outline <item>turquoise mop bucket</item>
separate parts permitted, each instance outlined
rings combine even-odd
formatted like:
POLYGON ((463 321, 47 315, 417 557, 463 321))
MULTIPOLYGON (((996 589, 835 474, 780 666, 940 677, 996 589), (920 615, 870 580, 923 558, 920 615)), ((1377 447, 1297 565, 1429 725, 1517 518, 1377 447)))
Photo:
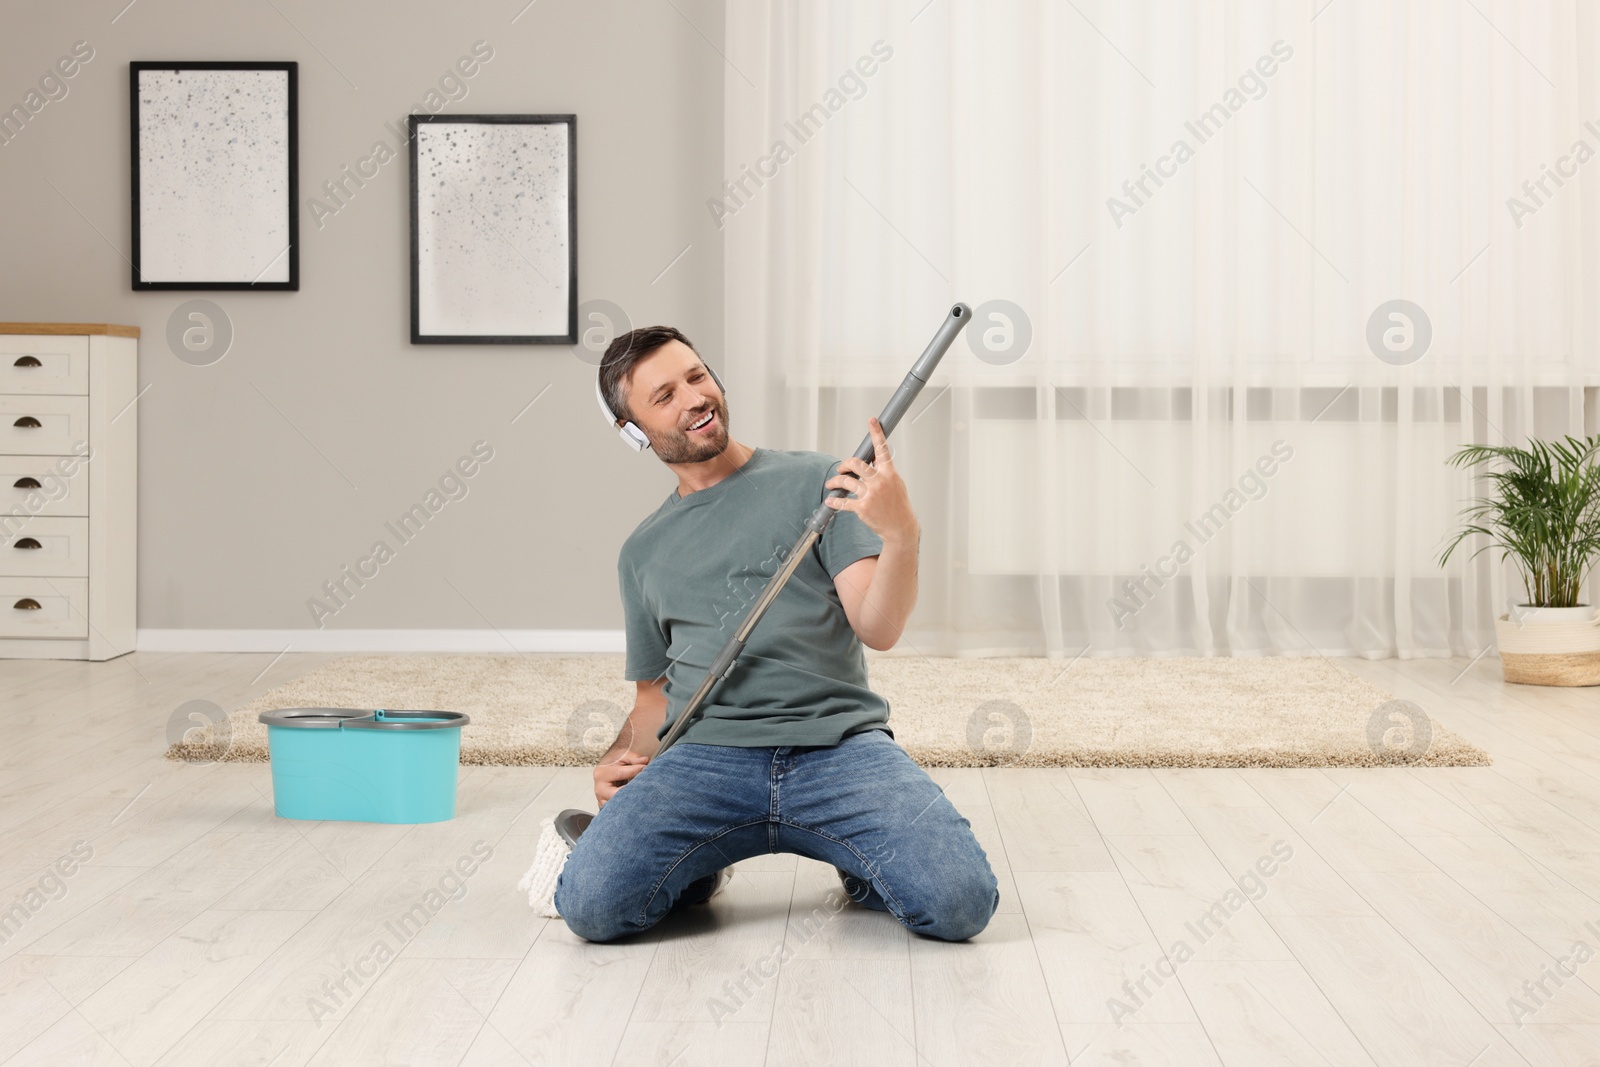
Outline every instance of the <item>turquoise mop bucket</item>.
POLYGON ((296 708, 262 712, 257 719, 267 727, 275 810, 279 818, 412 824, 447 821, 454 817, 458 777, 461 729, 470 719, 460 712, 296 708))

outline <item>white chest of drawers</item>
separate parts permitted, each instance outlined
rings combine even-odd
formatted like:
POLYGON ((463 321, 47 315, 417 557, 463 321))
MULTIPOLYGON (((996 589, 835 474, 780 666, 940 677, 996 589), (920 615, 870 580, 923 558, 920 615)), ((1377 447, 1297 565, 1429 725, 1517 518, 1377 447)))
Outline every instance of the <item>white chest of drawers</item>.
POLYGON ((111 325, 0 323, 0 657, 105 660, 134 650, 136 640, 137 544, 137 327, 111 325))

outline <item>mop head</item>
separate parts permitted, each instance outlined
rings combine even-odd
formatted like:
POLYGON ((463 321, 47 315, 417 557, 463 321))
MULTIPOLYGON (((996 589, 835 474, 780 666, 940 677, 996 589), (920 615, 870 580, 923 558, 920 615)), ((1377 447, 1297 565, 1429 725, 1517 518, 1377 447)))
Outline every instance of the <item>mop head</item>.
POLYGON ((572 849, 557 831, 552 816, 542 822, 533 864, 518 883, 517 889, 527 891, 529 904, 542 918, 559 918, 554 902, 557 879, 572 849))

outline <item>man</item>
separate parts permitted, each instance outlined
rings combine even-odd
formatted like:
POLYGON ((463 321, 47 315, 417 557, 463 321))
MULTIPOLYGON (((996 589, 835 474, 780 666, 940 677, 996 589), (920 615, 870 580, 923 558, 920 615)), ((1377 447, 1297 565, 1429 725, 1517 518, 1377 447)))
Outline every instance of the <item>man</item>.
POLYGON ((999 904, 996 880, 968 822, 892 737, 886 701, 868 688, 862 645, 885 651, 895 645, 916 600, 919 527, 879 423, 871 419, 876 465, 814 452, 752 448, 733 439, 721 385, 681 331, 665 326, 638 329, 615 339, 602 358, 599 381, 603 405, 641 449, 645 441, 678 477, 677 489, 625 540, 618 566, 626 629, 626 677, 637 684, 636 706, 594 773, 599 813, 578 840, 558 880, 555 907, 575 934, 597 942, 647 930, 675 907, 707 900, 740 859, 768 852, 797 853, 835 866, 852 901, 891 914, 911 931, 949 940, 963 940, 983 930, 999 904), (731 672, 710 692, 701 718, 657 759, 656 747, 801 532, 809 515, 833 486, 854 494, 828 501, 839 512, 757 626, 731 672))

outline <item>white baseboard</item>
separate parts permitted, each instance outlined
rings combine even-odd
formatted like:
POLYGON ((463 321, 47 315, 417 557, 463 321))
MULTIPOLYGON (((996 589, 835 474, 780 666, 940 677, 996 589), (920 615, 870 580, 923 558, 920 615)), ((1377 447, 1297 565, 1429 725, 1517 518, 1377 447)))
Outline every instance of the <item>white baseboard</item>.
POLYGON ((492 653, 529 652, 580 653, 623 653, 626 647, 623 630, 483 630, 461 629, 425 630, 389 629, 189 630, 140 628, 137 637, 137 650, 156 652, 256 652, 274 654, 285 652, 446 652, 492 653))

